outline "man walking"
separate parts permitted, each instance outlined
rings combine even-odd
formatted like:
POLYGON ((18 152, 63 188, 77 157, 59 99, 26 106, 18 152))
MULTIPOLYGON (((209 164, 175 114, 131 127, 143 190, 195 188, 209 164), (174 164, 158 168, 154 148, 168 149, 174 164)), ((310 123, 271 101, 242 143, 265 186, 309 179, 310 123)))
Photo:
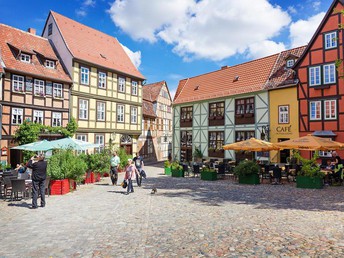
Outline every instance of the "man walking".
POLYGON ((136 175, 136 181, 138 186, 140 187, 142 182, 142 178, 141 171, 142 170, 144 165, 143 161, 143 157, 138 153, 136 153, 136 157, 133 160, 136 167, 138 171, 138 173, 136 175))
POLYGON ((36 209, 38 207, 37 204, 38 193, 40 193, 41 199, 41 207, 45 207, 45 184, 47 173, 47 163, 44 159, 44 156, 45 155, 41 154, 37 157, 32 157, 28 163, 28 167, 32 169, 32 187, 33 185, 32 192, 33 195, 32 200, 32 209, 36 209))
POLYGON ((113 185, 117 185, 118 175, 118 170, 120 162, 120 158, 118 156, 116 151, 115 151, 112 158, 110 160, 110 174, 111 180, 113 185))

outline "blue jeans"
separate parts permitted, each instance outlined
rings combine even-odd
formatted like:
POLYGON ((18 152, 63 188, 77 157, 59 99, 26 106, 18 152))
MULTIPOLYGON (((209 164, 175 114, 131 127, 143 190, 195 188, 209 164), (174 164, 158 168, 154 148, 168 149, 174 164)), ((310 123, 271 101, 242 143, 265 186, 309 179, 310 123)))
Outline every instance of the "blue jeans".
POLYGON ((127 193, 134 192, 133 186, 132 179, 128 179, 127 193))

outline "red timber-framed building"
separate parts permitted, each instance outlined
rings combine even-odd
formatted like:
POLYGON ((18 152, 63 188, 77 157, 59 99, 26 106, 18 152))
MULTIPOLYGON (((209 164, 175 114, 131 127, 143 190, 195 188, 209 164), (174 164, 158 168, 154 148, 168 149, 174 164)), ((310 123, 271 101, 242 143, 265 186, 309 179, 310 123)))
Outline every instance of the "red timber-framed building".
MULTIPOLYGON (((342 13, 344 9, 344 0, 334 0, 308 45, 303 55, 299 58, 294 67, 297 73, 299 80, 298 90, 299 112, 299 126, 300 136, 304 136, 310 134, 322 137, 327 137, 340 142, 344 142, 344 75, 343 62, 338 68, 338 65, 344 57, 344 47, 343 49, 344 35, 343 30, 339 25, 344 23, 344 17, 342 13)), ((321 152, 319 156, 330 157, 331 153, 321 152)), ((306 157, 312 154, 306 151, 301 154, 306 157)), ((340 156, 344 157, 344 151, 339 151, 340 156)))

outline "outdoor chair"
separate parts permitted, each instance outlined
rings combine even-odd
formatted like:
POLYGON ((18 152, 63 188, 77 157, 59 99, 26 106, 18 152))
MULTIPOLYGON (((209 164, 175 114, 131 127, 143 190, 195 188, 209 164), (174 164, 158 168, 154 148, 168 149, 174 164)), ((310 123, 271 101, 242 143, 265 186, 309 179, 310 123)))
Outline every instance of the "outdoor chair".
POLYGON ((12 186, 11 193, 11 201, 13 201, 13 196, 17 201, 19 198, 19 193, 21 193, 22 197, 23 198, 24 198, 27 192, 27 189, 25 183, 25 179, 12 179, 11 182, 12 186))
POLYGON ((193 170, 194 178, 195 176, 200 174, 200 166, 198 165, 193 165, 193 170))
POLYGON ((4 187, 4 198, 6 199, 8 195, 8 193, 11 193, 12 189, 12 187, 11 178, 7 176, 8 177, 3 177, 4 187))
POLYGON ((220 164, 218 165, 217 178, 219 178, 224 179, 225 175, 225 164, 220 164))
POLYGON ((12 177, 13 176, 18 178, 18 170, 11 170, 12 177))

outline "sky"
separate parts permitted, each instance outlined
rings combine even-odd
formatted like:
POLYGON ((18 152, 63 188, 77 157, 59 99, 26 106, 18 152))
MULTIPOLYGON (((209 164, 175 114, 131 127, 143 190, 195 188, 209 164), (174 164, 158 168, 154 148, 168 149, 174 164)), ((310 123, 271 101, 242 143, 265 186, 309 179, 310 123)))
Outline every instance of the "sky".
POLYGON ((26 30, 31 27, 37 29, 37 34, 41 35, 45 22, 50 10, 57 12, 72 19, 110 35, 116 37, 123 46, 133 62, 146 79, 146 83, 152 83, 165 80, 173 97, 180 80, 217 70, 226 65, 231 66, 307 44, 311 38, 331 4, 333 0, 178 0, 10 0, 0 0, 0 23, 6 24, 19 29, 26 30))

